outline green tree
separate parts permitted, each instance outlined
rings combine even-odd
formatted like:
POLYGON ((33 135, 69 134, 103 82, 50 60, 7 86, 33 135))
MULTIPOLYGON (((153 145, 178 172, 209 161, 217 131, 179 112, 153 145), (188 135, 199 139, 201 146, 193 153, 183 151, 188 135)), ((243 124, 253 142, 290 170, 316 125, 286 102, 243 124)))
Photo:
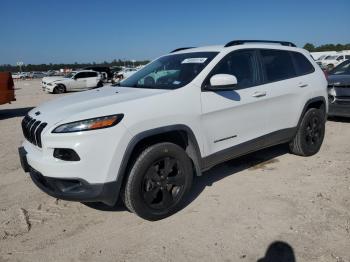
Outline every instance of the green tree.
POLYGON ((315 48, 315 46, 314 45, 310 43, 306 43, 303 48, 309 51, 310 52, 314 52, 315 48))

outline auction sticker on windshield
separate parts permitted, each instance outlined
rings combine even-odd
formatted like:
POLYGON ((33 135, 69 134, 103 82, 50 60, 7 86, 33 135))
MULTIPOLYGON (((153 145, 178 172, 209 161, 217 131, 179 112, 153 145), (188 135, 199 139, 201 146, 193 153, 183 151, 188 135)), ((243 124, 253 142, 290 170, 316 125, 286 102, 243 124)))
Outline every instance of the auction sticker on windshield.
POLYGON ((182 64, 189 63, 203 63, 208 59, 206 58, 186 58, 188 59, 184 59, 182 62, 182 64))

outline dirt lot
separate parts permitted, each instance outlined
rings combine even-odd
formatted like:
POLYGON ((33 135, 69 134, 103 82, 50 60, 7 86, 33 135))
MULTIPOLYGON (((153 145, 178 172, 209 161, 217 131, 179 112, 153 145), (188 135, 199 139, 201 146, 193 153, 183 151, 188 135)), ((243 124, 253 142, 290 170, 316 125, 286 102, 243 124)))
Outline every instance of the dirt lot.
POLYGON ((275 258, 281 253, 292 261, 294 256, 296 261, 350 261, 350 121, 343 119, 328 121, 325 142, 320 153, 313 157, 305 158, 290 155, 282 145, 219 165, 195 180, 195 184, 186 206, 183 210, 169 218, 156 222, 145 221, 130 213, 121 206, 110 208, 98 204, 90 205, 57 200, 41 192, 21 169, 17 153, 17 148, 23 139, 20 126, 21 119, 30 108, 57 96, 42 93, 39 80, 17 82, 16 87, 17 100, 13 105, 0 105, 0 261, 196 261, 258 261, 266 256, 266 261, 280 261, 275 258))

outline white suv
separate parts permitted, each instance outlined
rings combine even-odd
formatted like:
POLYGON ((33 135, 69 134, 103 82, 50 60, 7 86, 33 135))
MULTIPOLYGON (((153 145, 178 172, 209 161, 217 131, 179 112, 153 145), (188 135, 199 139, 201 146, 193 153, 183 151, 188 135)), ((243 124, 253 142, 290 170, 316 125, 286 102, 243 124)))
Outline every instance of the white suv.
POLYGON ((85 70, 76 72, 74 71, 65 76, 58 76, 44 77, 42 80, 42 87, 44 91, 57 94, 66 92, 71 91, 81 91, 103 86, 101 75, 97 72, 90 70, 85 70))
POLYGON ((178 210, 191 187, 193 177, 221 162, 264 148, 288 142, 291 153, 303 156, 311 156, 319 151, 325 134, 325 124, 328 107, 327 100, 327 82, 322 71, 313 60, 308 52, 288 42, 260 41, 241 41, 231 42, 223 46, 178 49, 157 59, 115 87, 110 86, 72 95, 48 102, 30 111, 21 122, 25 139, 19 150, 21 162, 25 171, 29 172, 35 184, 49 195, 63 199, 85 202, 100 201, 113 206, 120 195, 129 210, 146 219, 155 220, 168 216, 178 210))

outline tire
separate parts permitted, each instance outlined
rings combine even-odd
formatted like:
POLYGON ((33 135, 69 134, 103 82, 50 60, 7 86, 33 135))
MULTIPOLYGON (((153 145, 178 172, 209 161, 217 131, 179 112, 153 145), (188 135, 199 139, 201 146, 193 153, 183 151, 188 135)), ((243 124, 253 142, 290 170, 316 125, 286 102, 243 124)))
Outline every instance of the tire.
POLYGON ((296 155, 305 156, 311 156, 317 153, 320 149, 324 138, 325 132, 325 124, 326 118, 323 110, 312 108, 305 113, 295 136, 289 145, 290 152, 296 155))
POLYGON ((103 82, 101 81, 99 81, 97 85, 97 88, 103 87, 103 82))
POLYGON ((60 84, 56 86, 53 91, 54 94, 61 94, 66 92, 66 87, 64 85, 60 84))
POLYGON ((177 145, 165 142, 153 145, 145 149, 137 158, 130 171, 122 191, 122 196, 125 206, 132 212, 145 219, 153 221, 165 218, 173 214, 181 208, 184 199, 191 187, 193 178, 193 170, 191 160, 183 149, 177 145))

